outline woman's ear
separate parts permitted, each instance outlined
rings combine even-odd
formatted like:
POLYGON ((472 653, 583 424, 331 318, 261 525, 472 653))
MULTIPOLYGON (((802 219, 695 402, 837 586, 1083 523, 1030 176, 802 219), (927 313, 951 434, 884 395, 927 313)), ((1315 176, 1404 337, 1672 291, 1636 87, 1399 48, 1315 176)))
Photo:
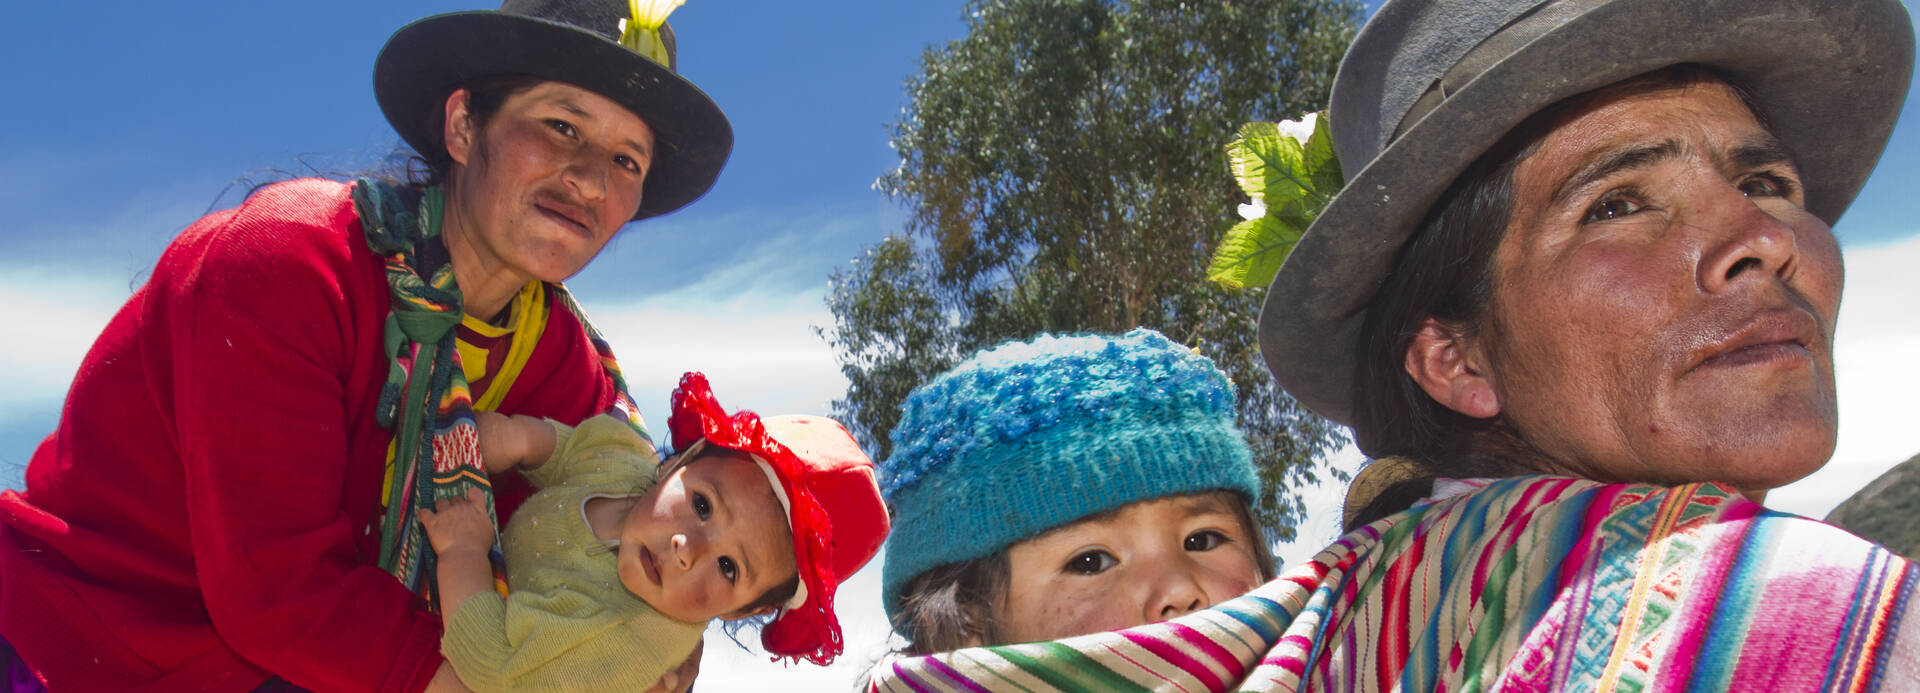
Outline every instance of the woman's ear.
POLYGON ((1481 351, 1458 330, 1429 316, 1422 321, 1406 351, 1404 367, 1411 378, 1433 399, 1449 409, 1474 418, 1490 418, 1500 413, 1500 402, 1485 369, 1481 351))
POLYGON ((468 107, 471 94, 469 90, 463 87, 454 90, 448 97, 444 105, 443 134, 443 143, 451 159, 464 166, 468 163, 472 149, 475 135, 468 107))

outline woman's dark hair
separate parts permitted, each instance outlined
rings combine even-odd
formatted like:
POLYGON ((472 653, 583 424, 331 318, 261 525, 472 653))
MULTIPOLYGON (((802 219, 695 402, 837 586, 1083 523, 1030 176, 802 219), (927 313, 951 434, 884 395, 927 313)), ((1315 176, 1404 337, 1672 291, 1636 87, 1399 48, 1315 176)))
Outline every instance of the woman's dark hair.
POLYGON ((1534 151, 1563 115, 1598 102, 1633 94, 1713 84, 1730 86, 1763 127, 1771 130, 1750 91, 1712 68, 1682 63, 1560 101, 1529 117, 1484 153, 1449 186, 1402 249, 1368 307, 1362 324, 1354 389, 1354 441, 1369 458, 1400 457, 1416 467, 1416 473, 1387 487, 1357 509, 1346 525, 1349 530, 1407 508, 1430 492, 1434 477, 1512 476, 1537 471, 1542 455, 1498 417, 1477 420, 1435 402, 1405 370, 1406 352, 1425 319, 1430 317, 1470 340, 1494 323, 1494 257, 1512 217, 1514 169, 1534 151))
MULTIPOLYGON (((916 656, 949 651, 974 644, 995 645, 1003 643, 995 628, 994 610, 1007 598, 1011 573, 1008 550, 1004 548, 987 556, 943 565, 925 571, 908 582, 903 603, 892 624, 893 629, 909 641, 898 653, 916 656)), ((1274 579, 1276 566, 1270 543, 1254 518, 1249 501, 1235 492, 1231 505, 1237 518, 1252 539, 1254 558, 1262 582, 1274 579)), ((1086 521, 1111 517, 1122 509, 1117 508, 1062 524, 1062 528, 1086 521)))
MULTIPOLYGON (((467 107, 475 132, 480 132, 508 98, 525 91, 546 80, 542 78, 523 74, 501 74, 479 78, 458 86, 468 89, 470 94, 467 107)), ((428 133, 434 133, 436 145, 428 152, 401 152, 404 162, 404 180, 419 189, 444 183, 454 162, 437 135, 445 130, 444 96, 430 112, 422 115, 429 123, 428 133)))
MULTIPOLYGON (((444 95, 432 111, 421 116, 429 121, 431 133, 435 133, 435 148, 430 152, 416 152, 400 142, 376 163, 360 163, 342 168, 303 161, 299 169, 270 168, 250 173, 234 181, 210 203, 207 212, 236 204, 227 198, 230 191, 241 190, 248 197, 272 184, 301 177, 315 176, 347 181, 359 178, 382 180, 410 186, 418 190, 446 182, 453 161, 439 141, 439 133, 444 132, 444 95)), ((482 129, 508 98, 547 80, 529 75, 506 74, 480 78, 460 86, 470 89, 468 111, 476 130, 482 129)))

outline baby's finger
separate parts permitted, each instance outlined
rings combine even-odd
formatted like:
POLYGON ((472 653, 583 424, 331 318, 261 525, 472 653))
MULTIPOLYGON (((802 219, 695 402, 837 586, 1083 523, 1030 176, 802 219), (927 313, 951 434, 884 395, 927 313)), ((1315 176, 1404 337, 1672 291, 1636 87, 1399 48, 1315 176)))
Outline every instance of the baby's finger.
POLYGON ((434 511, 444 513, 464 506, 471 502, 469 498, 461 496, 449 496, 438 498, 434 500, 434 511))

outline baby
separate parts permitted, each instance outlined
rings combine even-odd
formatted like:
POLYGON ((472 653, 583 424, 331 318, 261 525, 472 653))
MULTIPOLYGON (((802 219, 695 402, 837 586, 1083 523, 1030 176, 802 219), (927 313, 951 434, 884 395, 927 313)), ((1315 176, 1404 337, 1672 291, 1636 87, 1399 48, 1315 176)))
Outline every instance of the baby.
POLYGON ((673 394, 669 427, 678 453, 662 467, 652 444, 617 417, 597 416, 574 428, 524 416, 483 415, 479 420, 481 453, 492 474, 518 467, 539 490, 514 515, 501 538, 508 568, 508 596, 496 594, 487 557, 494 531, 477 493, 466 499, 448 499, 420 515, 438 560, 437 581, 447 614, 441 650, 462 682, 476 691, 639 690, 650 688, 691 654, 709 620, 772 615, 761 632, 767 651, 825 665, 841 652, 841 637, 832 602, 837 586, 876 554, 890 523, 869 461, 840 424, 822 417, 788 416, 761 419, 749 411, 726 415, 700 373, 687 373, 673 394))
POLYGON ((982 352, 912 391, 892 435, 893 453, 879 465, 884 491, 896 514, 883 573, 884 605, 909 655, 1049 639, 1167 620, 1241 595, 1273 576, 1273 560, 1249 509, 1258 489, 1248 445, 1237 426, 1231 384, 1208 359, 1152 330, 1138 329, 1123 335, 1044 336, 982 352))

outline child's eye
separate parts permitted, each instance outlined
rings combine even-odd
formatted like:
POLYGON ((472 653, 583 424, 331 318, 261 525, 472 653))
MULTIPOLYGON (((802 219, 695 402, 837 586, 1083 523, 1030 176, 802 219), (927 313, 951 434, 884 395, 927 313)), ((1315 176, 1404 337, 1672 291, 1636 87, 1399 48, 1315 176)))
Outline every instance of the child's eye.
POLYGON ((639 173, 641 169, 638 163, 631 157, 624 155, 616 155, 613 160, 617 165, 633 173, 639 173))
POLYGON ((733 583, 737 580, 738 570, 736 564, 730 557, 722 556, 718 560, 720 571, 722 575, 729 583, 733 583))
POLYGON ((1183 546, 1186 551, 1198 552, 1209 551, 1230 541, 1225 534, 1217 530, 1204 530, 1190 535, 1185 538, 1183 546))
POLYGON ((703 521, 708 519, 711 513, 711 505, 708 499, 702 494, 697 492, 692 495, 692 506, 698 518, 703 521))
POLYGON ((1083 575, 1094 575, 1105 571, 1117 565, 1117 559, 1107 552, 1102 550, 1091 550, 1071 557, 1065 567, 1067 571, 1083 575))
POLYGON ((558 119, 547 119, 546 124, 552 129, 562 135, 571 138, 575 136, 577 132, 575 127, 570 123, 564 120, 558 119))

